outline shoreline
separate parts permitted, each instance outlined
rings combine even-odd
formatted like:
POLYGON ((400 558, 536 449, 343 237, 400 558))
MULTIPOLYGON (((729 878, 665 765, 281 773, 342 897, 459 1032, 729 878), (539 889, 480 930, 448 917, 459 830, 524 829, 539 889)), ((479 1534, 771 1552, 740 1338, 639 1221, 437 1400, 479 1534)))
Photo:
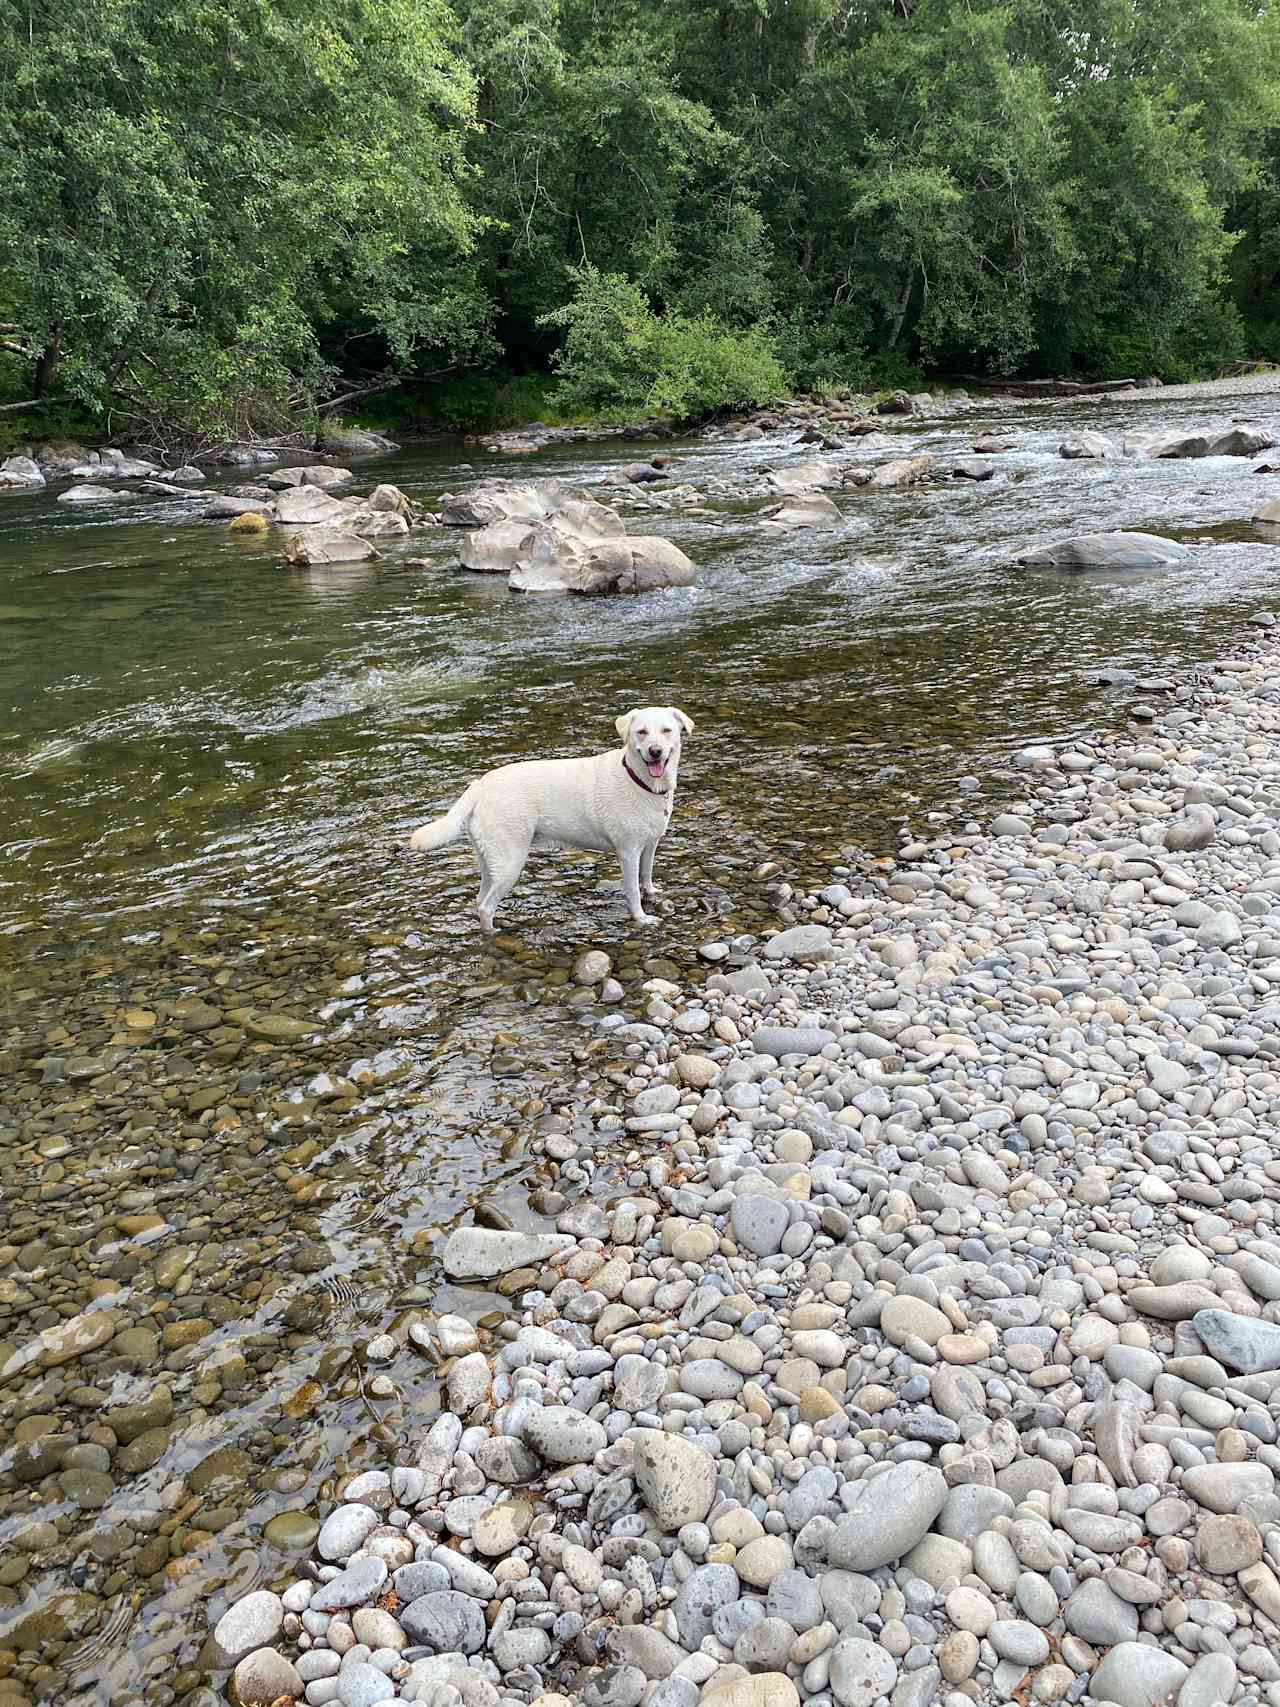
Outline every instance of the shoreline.
MULTIPOLYGON (((645 1013, 608 1015, 622 1094, 590 1105, 597 1146, 635 1145, 626 1191, 605 1207, 584 1198, 558 1215, 553 1233, 460 1228, 445 1245, 445 1273, 522 1295, 522 1308, 489 1337, 458 1315, 414 1325, 440 1358, 447 1409, 425 1429, 415 1461, 352 1476, 320 1528, 316 1555, 287 1588, 213 1603, 211 1670, 233 1664, 240 1701, 493 1707, 573 1690, 591 1707, 924 1707, 984 1700, 1106 1700, 1122 1707, 1280 1702, 1280 1483, 1280 1236, 1274 1199, 1280 1176, 1280 929, 1270 935, 1280 886, 1273 630, 1229 658, 1181 677, 1151 724, 1021 754, 1027 794, 980 833, 906 845, 883 875, 783 898, 803 920, 748 951, 704 944, 712 970, 701 992, 650 979, 645 1013)), ((534 1141, 569 1185, 593 1150, 554 1132, 534 1141)), ((370 1376, 396 1346, 369 1343, 370 1376)))
MULTIPOLYGON (((725 422, 741 425, 765 414, 803 409, 819 414, 831 407, 835 398, 803 393, 781 398, 771 405, 719 411, 706 420, 677 428, 664 420, 564 424, 533 419, 507 427, 449 428, 439 425, 414 430, 401 426, 366 428, 347 421, 318 438, 300 427, 293 435, 300 443, 263 446, 256 439, 208 447, 190 459, 222 467, 286 464, 316 457, 375 456, 436 444, 455 444, 504 454, 527 454, 565 443, 601 443, 613 440, 657 443, 702 434, 725 422)), ((1280 395, 1280 368, 1221 379, 1207 379, 1111 392, 1086 392, 1070 396, 1020 397, 995 391, 970 391, 960 382, 925 380, 925 388, 943 415, 952 413, 958 400, 978 409, 1089 405, 1247 396, 1280 395)), ((40 478, 19 479, 16 472, 8 484, 11 489, 32 488, 65 475, 72 459, 84 463, 81 474, 115 477, 112 460, 123 454, 103 446, 76 445, 76 460, 61 454, 65 441, 36 434, 0 455, 0 462, 36 459, 40 478)), ((890 394, 848 390, 848 398, 877 416, 876 399, 890 394)), ((932 418, 923 408, 914 417, 920 423, 932 418)), ((888 415, 887 425, 908 417, 888 415)), ((159 464, 150 472, 165 473, 159 464)))

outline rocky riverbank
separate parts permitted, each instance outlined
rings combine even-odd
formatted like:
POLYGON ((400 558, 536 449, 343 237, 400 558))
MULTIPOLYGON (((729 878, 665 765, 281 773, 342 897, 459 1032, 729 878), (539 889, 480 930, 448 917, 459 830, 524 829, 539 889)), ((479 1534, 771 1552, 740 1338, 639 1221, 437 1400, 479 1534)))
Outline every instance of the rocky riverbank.
MULTIPOLYGON (((208 1659, 242 1703, 415 1701, 469 1707, 577 1696, 590 1707, 896 1707, 1093 1700, 1128 1707, 1280 1703, 1280 1228, 1280 988, 1279 647, 1268 624, 1257 646, 1180 685, 1152 728, 1020 753, 1024 797, 944 844, 908 843, 878 877, 782 897, 795 922, 772 938, 705 944, 706 988, 651 980, 643 1013, 609 1012, 598 1023, 617 1049, 616 1096, 593 1101, 594 1141, 543 1132, 554 1232, 463 1227, 445 1245, 444 1273, 520 1297, 519 1314, 498 1324, 442 1314, 411 1329, 439 1358, 445 1407, 400 1461, 358 1474, 321 1510, 313 1560, 269 1587, 211 1605, 208 1659), (600 1150, 629 1147, 627 1191, 607 1204, 568 1200, 600 1150)), ((397 1344, 386 1334, 367 1344, 370 1384, 397 1344)))

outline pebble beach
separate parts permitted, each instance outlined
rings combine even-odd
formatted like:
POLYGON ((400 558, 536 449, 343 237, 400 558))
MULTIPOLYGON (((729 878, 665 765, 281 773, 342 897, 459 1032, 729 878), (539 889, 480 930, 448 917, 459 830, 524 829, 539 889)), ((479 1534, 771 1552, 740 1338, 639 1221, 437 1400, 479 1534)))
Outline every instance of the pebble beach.
POLYGON ((572 1197, 590 1151, 555 1132, 540 1136, 566 1205, 542 1229, 459 1226, 443 1249, 446 1276, 498 1286, 515 1300, 511 1317, 485 1328, 448 1313, 416 1325, 439 1359, 446 1404, 400 1461, 358 1473, 320 1510, 312 1555, 274 1588, 257 1588, 211 1615, 210 1649, 242 1707, 412 1700, 434 1707, 564 1707, 915 1707, 1096 1701, 1122 1707, 1280 1707, 1280 1228, 1280 746, 1280 646, 1265 616, 1237 656, 1188 677, 1125 731, 1018 753, 1023 798, 939 843, 916 839, 878 869, 778 898, 795 922, 771 937, 704 943, 705 987, 650 980, 641 1010, 623 1005, 600 1020, 625 1065, 615 1095, 590 1104, 595 1146, 627 1158, 627 1190, 605 1204, 572 1197))

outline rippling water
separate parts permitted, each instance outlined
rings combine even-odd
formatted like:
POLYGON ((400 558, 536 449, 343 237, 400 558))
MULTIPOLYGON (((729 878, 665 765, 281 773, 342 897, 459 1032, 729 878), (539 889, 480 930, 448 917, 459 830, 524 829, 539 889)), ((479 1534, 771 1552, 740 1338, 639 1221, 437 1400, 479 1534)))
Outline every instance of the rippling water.
MULTIPOLYGON (((392 1394, 373 1396, 358 1350, 372 1333, 436 1298, 433 1234, 481 1194, 526 1218, 529 1132, 558 1114, 567 1124, 610 1065, 566 980, 572 957, 588 944, 610 951, 630 992, 657 964, 688 965, 697 942, 765 923, 772 901, 754 869, 771 857, 801 880, 820 879, 844 848, 889 852, 902 826, 954 808, 956 779, 976 774, 993 801, 1017 799, 1014 749, 1125 715, 1093 677, 1105 665, 1152 677, 1225 650, 1252 612, 1276 602, 1280 546, 1246 519, 1272 482, 1247 459, 1071 464, 1055 454, 1066 432, 1274 422, 1270 398, 1165 402, 974 411, 853 454, 872 462, 919 448, 953 455, 1006 426, 1018 442, 991 483, 843 495, 841 528, 770 536, 739 501, 628 525, 673 536, 701 568, 698 588, 612 602, 527 598, 451 569, 457 536, 434 530, 358 569, 296 573, 277 567, 275 547, 182 519, 182 506, 141 498, 87 514, 40 497, 0 496, 0 1157, 11 1221, 0 1257, 0 1359, 85 1308, 118 1311, 121 1339, 70 1363, 0 1375, 0 1466, 13 1473, 15 1446, 49 1435, 93 1447, 99 1414, 169 1389, 174 1405, 141 1469, 107 1438, 113 1493, 97 1507, 57 1468, 21 1482, 0 1522, 0 1542, 47 1522, 0 1585, 0 1641, 31 1647, 42 1610, 53 1622, 18 1670, 32 1700, 202 1702, 202 1636, 228 1592, 287 1573, 287 1555, 262 1540, 271 1516, 309 1504, 333 1473, 405 1438, 434 1396, 430 1364, 410 1349, 388 1370, 392 1394), (672 833, 658 858, 671 909, 647 939, 625 920, 607 864, 579 854, 543 856, 508 902, 497 947, 478 939, 469 912, 476 882, 465 850, 409 861, 403 837, 490 764, 610 746, 617 711, 652 702, 681 704, 695 719, 672 833), (1175 570, 1128 579, 1018 572, 1008 558, 1032 538, 1120 526, 1210 540, 1175 570), (264 1014, 315 1026, 290 1038, 252 1030, 264 1014)), ((515 459, 437 449, 408 451, 360 470, 426 503, 488 474, 597 482, 635 446, 572 446, 515 459)), ((756 443, 675 445, 679 480, 696 485, 813 457, 788 436, 756 443)), ((452 1297, 474 1315, 496 1299, 452 1297)))

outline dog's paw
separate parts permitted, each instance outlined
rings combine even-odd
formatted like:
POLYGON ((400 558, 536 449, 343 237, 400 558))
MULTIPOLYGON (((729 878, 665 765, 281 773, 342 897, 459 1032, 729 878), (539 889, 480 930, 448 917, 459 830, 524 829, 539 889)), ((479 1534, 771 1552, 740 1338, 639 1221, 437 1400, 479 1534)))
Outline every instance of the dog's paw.
POLYGON ((656 884, 650 884, 643 887, 642 892, 645 897, 650 898, 656 898, 661 896, 662 892, 661 886, 656 884))
POLYGON ((659 920, 654 916, 643 911, 632 915, 633 922, 639 925, 646 926, 652 926, 658 924, 659 920))

